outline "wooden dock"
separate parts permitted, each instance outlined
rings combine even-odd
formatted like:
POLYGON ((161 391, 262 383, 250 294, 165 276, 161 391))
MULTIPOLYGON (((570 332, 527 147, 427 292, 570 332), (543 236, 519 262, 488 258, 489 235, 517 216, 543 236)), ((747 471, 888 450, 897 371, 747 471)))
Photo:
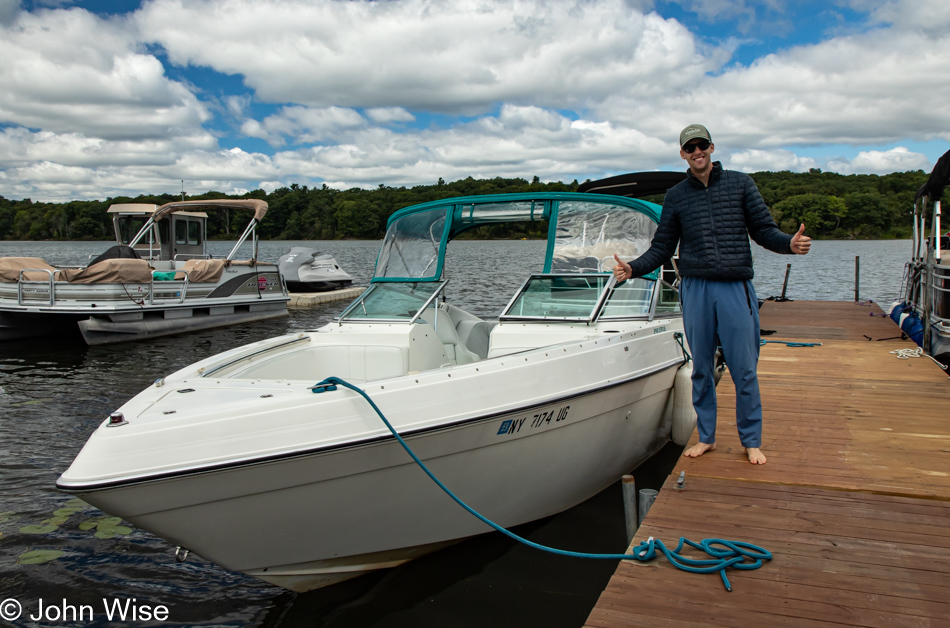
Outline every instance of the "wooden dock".
POLYGON ((719 387, 718 449, 697 459, 681 458, 635 537, 633 546, 653 535, 674 548, 681 535, 693 540, 717 538, 749 542, 771 550, 775 559, 752 571, 728 571, 734 591, 726 592, 718 576, 691 574, 675 569, 662 557, 646 564, 623 560, 585 623, 588 627, 652 626, 950 626, 950 380, 929 358, 899 359, 888 351, 916 348, 880 310, 847 302, 766 302, 761 311, 761 329, 776 331, 763 339, 822 343, 821 347, 795 347, 771 343, 762 347, 758 373, 764 408, 763 452, 769 457, 767 466, 750 465, 741 450, 735 427, 735 397, 732 382, 725 376, 719 387), (685 490, 673 489, 680 471, 686 471, 685 490))
POLYGON ((290 293, 291 299, 287 307, 294 308, 309 307, 329 302, 354 299, 364 292, 366 287, 349 287, 323 292, 301 293, 290 293))

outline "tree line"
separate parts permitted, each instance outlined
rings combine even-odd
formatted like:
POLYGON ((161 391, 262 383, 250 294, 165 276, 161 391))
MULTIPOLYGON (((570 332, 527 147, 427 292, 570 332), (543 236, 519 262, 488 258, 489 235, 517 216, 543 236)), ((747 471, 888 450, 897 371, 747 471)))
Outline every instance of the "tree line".
MULTIPOLYGON (((579 182, 564 183, 514 178, 475 179, 469 178, 449 183, 440 180, 434 185, 422 185, 409 188, 380 185, 374 189, 335 190, 326 186, 309 188, 295 184, 266 193, 259 189, 237 197, 211 191, 197 196, 186 196, 186 200, 229 198, 256 198, 266 200, 270 210, 259 228, 260 238, 291 240, 381 239, 389 216, 397 210, 415 204, 457 196, 545 191, 576 191, 579 182)), ((908 238, 912 228, 911 216, 915 192, 927 181, 928 174, 920 170, 884 175, 842 175, 813 169, 807 173, 763 172, 751 174, 781 229, 792 234, 802 222, 812 237, 832 239, 908 238)), ((107 215, 108 206, 119 203, 165 203, 180 199, 179 195, 163 194, 58 203, 9 200, 0 196, 0 240, 113 240, 112 219, 107 215)), ((544 238, 547 228, 538 222, 485 226, 464 234, 471 238, 544 238)), ((209 212, 208 238, 236 239, 250 217, 234 212, 209 212)), ((662 195, 645 199, 662 204, 662 195)))

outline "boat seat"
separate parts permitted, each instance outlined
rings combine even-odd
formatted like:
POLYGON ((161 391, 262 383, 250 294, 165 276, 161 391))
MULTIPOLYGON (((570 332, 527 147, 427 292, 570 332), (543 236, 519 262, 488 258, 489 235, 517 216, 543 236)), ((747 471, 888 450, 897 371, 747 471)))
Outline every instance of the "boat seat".
POLYGON ((151 268, 146 260, 122 258, 103 260, 94 265, 79 269, 64 269, 60 271, 61 278, 71 283, 80 284, 86 284, 103 283, 107 284, 132 283, 149 284, 152 280, 151 268))
MULTIPOLYGON (((226 260, 220 259, 188 259, 181 268, 187 272, 188 280, 192 283, 214 283, 220 280, 226 265, 226 260)), ((176 280, 183 280, 186 274, 178 272, 175 277, 176 280)))
POLYGON ((436 333, 443 345, 446 356, 452 363, 459 364, 465 364, 477 361, 481 359, 477 354, 473 352, 464 344, 460 338, 453 321, 448 312, 440 308, 436 310, 436 333))
MULTIPOLYGON (((43 259, 35 257, 0 257, 0 282, 9 283, 18 283, 21 270, 28 269, 44 269, 56 273, 57 269, 50 265, 43 259)), ((24 274, 24 280, 29 281, 45 281, 49 279, 49 275, 44 272, 28 272, 24 274)))
POLYGON ((468 349, 478 355, 480 359, 486 359, 488 355, 491 329, 498 323, 491 323, 481 320, 466 319, 459 321, 456 330, 460 339, 468 349))

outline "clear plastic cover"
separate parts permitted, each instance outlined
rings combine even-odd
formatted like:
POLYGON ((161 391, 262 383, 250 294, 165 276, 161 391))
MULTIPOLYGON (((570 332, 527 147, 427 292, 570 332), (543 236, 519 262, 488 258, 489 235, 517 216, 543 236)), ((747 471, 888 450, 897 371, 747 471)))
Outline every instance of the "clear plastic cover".
POLYGON ((375 278, 432 279, 438 278, 440 250, 446 223, 447 207, 441 207, 404 216, 390 225, 384 239, 376 266, 375 278))
POLYGON ((556 231, 550 273, 586 273, 609 272, 616 263, 613 257, 615 253, 626 261, 640 256, 649 248, 657 226, 647 215, 623 206, 585 201, 561 201, 558 208, 556 231))

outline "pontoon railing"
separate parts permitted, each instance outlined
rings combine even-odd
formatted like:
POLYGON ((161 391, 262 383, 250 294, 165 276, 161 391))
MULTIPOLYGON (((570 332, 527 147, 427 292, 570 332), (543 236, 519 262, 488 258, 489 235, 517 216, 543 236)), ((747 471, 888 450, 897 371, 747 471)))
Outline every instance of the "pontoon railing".
POLYGON ((44 272, 48 274, 48 305, 53 307, 55 300, 55 289, 54 272, 47 269, 20 269, 18 277, 18 305, 27 305, 24 302, 24 284, 40 285, 47 282, 40 280, 27 280, 23 277, 25 272, 44 272))
MULTIPOLYGON (((177 275, 178 272, 184 273, 185 277, 182 281, 177 303, 184 303, 190 282, 188 272, 186 269, 178 269, 174 271, 177 275)), ((149 285, 149 305, 153 305, 156 303, 155 294, 156 289, 155 286, 154 273, 149 285)), ((158 283, 162 284, 159 289, 164 288, 166 292, 169 289, 174 290, 178 285, 179 280, 163 281, 158 283)), ((171 300, 160 300, 159 303, 166 303, 171 300)))

